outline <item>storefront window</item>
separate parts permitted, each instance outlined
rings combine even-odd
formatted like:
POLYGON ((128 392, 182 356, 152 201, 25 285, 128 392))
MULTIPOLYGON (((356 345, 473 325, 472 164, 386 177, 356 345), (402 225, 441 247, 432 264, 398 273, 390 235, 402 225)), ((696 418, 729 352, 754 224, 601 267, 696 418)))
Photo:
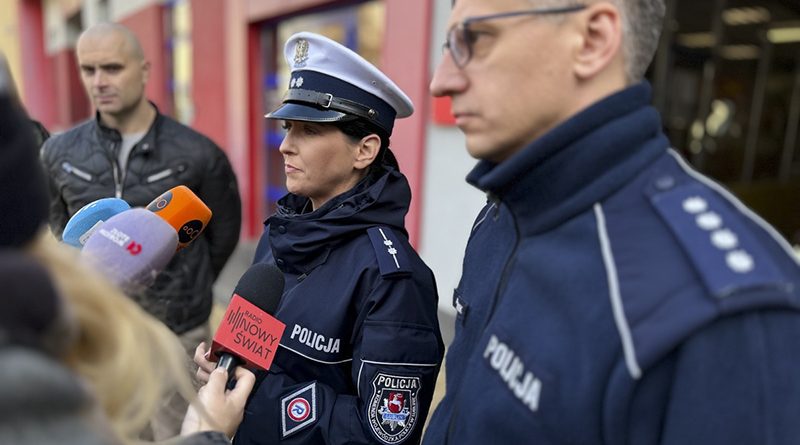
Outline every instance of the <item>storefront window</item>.
POLYGON ((800 243, 800 158, 797 129, 800 122, 800 2, 788 0, 712 0, 704 2, 689 0, 668 0, 668 18, 661 49, 649 73, 655 87, 655 104, 663 112, 665 128, 676 147, 695 167, 727 185, 750 206, 763 215, 794 243, 800 243))

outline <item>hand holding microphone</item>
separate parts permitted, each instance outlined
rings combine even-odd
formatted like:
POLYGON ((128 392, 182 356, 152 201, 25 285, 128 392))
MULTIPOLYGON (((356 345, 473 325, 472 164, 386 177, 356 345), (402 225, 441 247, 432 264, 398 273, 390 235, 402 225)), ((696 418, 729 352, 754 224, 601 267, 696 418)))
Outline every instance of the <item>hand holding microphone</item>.
POLYGON ((228 438, 232 437, 242 420, 245 406, 250 393, 255 383, 255 374, 242 367, 237 367, 235 371, 236 386, 231 390, 226 390, 226 383, 228 375, 224 368, 219 368, 212 372, 207 380, 207 384, 199 389, 197 402, 201 405, 206 415, 202 414, 194 404, 189 406, 181 428, 181 434, 186 435, 202 431, 222 431, 228 438))
POLYGON ((206 430, 218 430, 231 437, 241 423, 247 398, 255 383, 255 376, 244 367, 266 370, 270 367, 286 325, 269 315, 276 310, 283 292, 284 280, 282 272, 275 266, 259 263, 251 266, 239 280, 227 310, 217 330, 208 354, 209 358, 218 358, 217 364, 208 360, 204 342, 196 348, 194 360, 199 366, 197 374, 199 380, 207 383, 197 395, 213 424, 203 418, 194 407, 190 407, 184 420, 182 434, 206 430), (235 380, 235 386, 230 385, 235 380))
POLYGON ((243 275, 237 284, 228 307, 215 334, 208 356, 206 357, 205 345, 201 343, 196 350, 194 360, 198 365, 197 378, 206 382, 214 367, 225 367, 230 375, 233 369, 240 365, 253 369, 268 370, 278 347, 285 325, 270 315, 276 310, 283 292, 284 280, 282 272, 276 266, 258 263, 251 266, 243 275))
POLYGON ((276 266, 258 263, 251 266, 243 275, 237 284, 227 310, 223 317, 213 339, 210 351, 212 357, 219 357, 217 367, 224 367, 230 372, 235 367, 240 365, 252 368, 265 370, 269 369, 286 325, 272 317, 280 301, 284 286, 284 275, 276 266))

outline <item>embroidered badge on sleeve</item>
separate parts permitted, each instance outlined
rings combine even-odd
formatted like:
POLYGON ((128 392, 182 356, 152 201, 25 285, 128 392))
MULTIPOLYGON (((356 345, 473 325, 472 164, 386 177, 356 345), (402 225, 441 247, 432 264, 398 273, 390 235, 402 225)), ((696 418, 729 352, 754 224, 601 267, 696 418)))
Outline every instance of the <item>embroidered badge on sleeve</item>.
POLYGON ((284 438, 293 434, 316 422, 317 418, 316 401, 316 382, 314 382, 286 396, 281 399, 281 411, 282 437, 284 438))
POLYGON ((367 415, 371 429, 378 439, 387 444, 398 444, 405 440, 413 430, 418 416, 418 394, 420 386, 420 379, 416 377, 397 376, 378 373, 372 381, 373 390, 368 407, 367 415))

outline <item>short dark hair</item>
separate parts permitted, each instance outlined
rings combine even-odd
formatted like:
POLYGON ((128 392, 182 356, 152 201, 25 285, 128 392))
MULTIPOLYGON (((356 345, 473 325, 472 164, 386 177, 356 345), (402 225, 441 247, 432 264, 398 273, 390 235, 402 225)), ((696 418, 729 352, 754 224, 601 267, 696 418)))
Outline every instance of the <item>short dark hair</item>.
POLYGON ((334 122, 330 123, 337 128, 344 134, 350 138, 354 143, 358 142, 365 137, 371 134, 375 134, 379 136, 381 142, 381 146, 375 162, 370 166, 370 172, 380 167, 388 165, 399 171, 399 167, 396 159, 389 149, 390 141, 389 135, 379 127, 361 118, 351 120, 334 122))
POLYGON ((388 149, 390 140, 388 135, 385 131, 363 119, 356 119, 352 120, 334 122, 331 124, 336 127, 343 133, 349 137, 354 142, 358 142, 363 138, 371 134, 377 134, 381 141, 381 151, 388 149))

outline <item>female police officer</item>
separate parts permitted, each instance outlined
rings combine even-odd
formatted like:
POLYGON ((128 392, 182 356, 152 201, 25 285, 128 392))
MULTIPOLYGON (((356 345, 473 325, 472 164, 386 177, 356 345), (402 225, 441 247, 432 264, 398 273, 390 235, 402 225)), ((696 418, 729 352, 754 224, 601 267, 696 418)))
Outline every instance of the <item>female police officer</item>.
MULTIPOLYGON (((283 271, 286 285, 275 316, 287 326, 270 372, 261 374, 235 438, 235 444, 308 443, 418 443, 432 396, 444 349, 437 322, 437 296, 433 274, 408 243, 403 221, 410 202, 410 188, 387 144, 396 117, 408 117, 413 111, 411 101, 392 81, 357 54, 331 40, 312 33, 297 33, 287 41, 284 54, 292 70, 289 88, 280 107, 266 117, 283 120, 287 133, 280 149, 285 161, 286 183, 289 193, 279 201, 277 213, 268 219, 254 261, 275 264, 283 271)), ((210 368, 199 347, 196 360, 206 371, 210 368)))

